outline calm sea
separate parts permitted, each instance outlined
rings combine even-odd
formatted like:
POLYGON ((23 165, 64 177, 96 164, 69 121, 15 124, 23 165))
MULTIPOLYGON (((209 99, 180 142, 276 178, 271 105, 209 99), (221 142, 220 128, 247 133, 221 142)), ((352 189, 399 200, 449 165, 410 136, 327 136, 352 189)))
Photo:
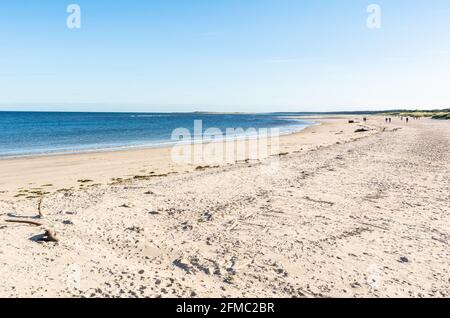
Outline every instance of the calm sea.
POLYGON ((138 147, 155 147, 167 145, 175 142, 171 139, 172 131, 177 128, 188 128, 193 134, 194 120, 202 120, 204 130, 213 127, 218 128, 225 132, 225 128, 280 128, 280 133, 287 133, 300 130, 313 123, 283 116, 280 114, 233 114, 167 113, 86 113, 52 112, 0 112, 0 157, 32 155, 58 153, 94 151, 138 147))

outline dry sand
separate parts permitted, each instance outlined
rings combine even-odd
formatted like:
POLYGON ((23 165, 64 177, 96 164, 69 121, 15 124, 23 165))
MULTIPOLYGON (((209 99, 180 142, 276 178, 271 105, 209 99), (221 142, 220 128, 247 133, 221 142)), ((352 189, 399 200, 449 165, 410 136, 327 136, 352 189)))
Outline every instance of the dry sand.
POLYGON ((409 126, 397 119, 390 125, 385 125, 380 118, 372 117, 366 125, 371 131, 355 134, 358 125, 347 124, 347 118, 320 119, 323 125, 309 128, 302 133, 281 137, 279 166, 250 162, 199 170, 194 166, 178 166, 170 162, 170 149, 147 149, 117 152, 0 160, 0 296, 5 297, 178 297, 377 297, 450 297, 450 123, 430 120, 411 121, 409 126), (59 243, 35 242, 45 228, 56 232, 59 243), (9 219, 38 221, 44 224, 40 227, 4 222, 9 219), (38 198, 43 192, 47 192, 41 205, 42 219, 36 219, 38 198), (83 179, 93 182, 77 182, 83 179))

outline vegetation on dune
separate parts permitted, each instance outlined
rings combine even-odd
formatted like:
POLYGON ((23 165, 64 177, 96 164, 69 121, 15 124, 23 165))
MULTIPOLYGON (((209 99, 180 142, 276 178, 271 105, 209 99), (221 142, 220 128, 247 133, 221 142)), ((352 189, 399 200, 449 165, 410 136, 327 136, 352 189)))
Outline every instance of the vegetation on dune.
POLYGON ((431 117, 434 119, 437 119, 450 120, 450 112, 446 112, 448 113, 439 113, 431 117))
POLYGON ((433 119, 450 120, 450 109, 444 109, 442 110, 407 110, 391 111, 383 113, 384 115, 389 116, 411 117, 428 117, 433 119))

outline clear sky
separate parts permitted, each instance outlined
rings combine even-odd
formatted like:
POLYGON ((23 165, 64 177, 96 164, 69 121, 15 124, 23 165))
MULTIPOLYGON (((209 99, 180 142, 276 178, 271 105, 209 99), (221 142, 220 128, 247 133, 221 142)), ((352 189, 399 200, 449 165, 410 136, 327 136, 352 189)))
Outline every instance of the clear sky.
POLYGON ((450 108, 450 1, 446 0, 304 0, 68 0, 0 0, 0 110, 161 111, 324 111, 399 108, 450 108), (81 6, 81 29, 68 29, 66 8, 71 2, 81 6), (381 6, 381 29, 368 29, 366 22, 368 5, 373 3, 381 6))

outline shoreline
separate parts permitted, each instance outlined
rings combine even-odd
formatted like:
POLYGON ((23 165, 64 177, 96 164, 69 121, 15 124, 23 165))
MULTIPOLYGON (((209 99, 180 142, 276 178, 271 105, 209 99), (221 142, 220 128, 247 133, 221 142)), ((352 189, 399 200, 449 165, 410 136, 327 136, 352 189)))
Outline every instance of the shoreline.
MULTIPOLYGON (((170 148, 179 144, 179 141, 162 141, 157 143, 151 144, 127 145, 107 147, 108 148, 97 148, 74 150, 54 151, 38 153, 34 153, 11 155, 0 155, 0 164, 2 160, 25 159, 29 159, 46 157, 63 156, 77 155, 90 154, 111 153, 126 151, 154 149, 170 148)), ((302 126, 287 126, 268 128, 268 130, 273 129, 286 129, 292 127, 296 127, 294 129, 280 133, 280 137, 300 133, 307 128, 321 124, 317 122, 313 122, 302 126)), ((254 136, 247 136, 243 135, 241 136, 233 137, 234 140, 257 138, 254 136)), ((212 141, 214 143, 226 142, 230 139, 225 138, 221 140, 212 141)), ((188 141, 185 145, 194 144, 196 143, 192 141, 188 141)), ((211 143, 211 141, 206 142, 199 142, 204 144, 211 143)))
MULTIPOLYGON (((95 185, 107 185, 122 180, 132 179, 139 176, 154 176, 172 174, 188 173, 208 164, 192 163, 182 165, 172 162, 171 158, 172 146, 167 147, 158 147, 101 151, 40 156, 5 158, 0 160, 0 200, 5 199, 14 200, 26 198, 31 199, 39 197, 42 193, 49 194, 64 190, 79 190, 95 185)), ((305 151, 321 146, 330 145, 334 143, 361 137, 377 131, 381 122, 378 117, 372 117, 372 123, 363 124, 361 121, 360 125, 374 125, 369 132, 355 135, 354 131, 358 124, 348 124, 348 119, 356 116, 345 116, 315 117, 299 117, 298 119, 314 119, 316 124, 305 128, 300 131, 280 136, 279 153, 286 153, 297 151, 301 148, 305 151), (342 134, 336 135, 341 130, 342 134)), ((218 144, 224 145, 226 141, 217 141, 218 144)), ((201 147, 206 147, 209 143, 204 143, 201 147)), ((218 164, 222 166, 227 164, 218 164)))
POLYGON ((77 154, 152 148, 168 147, 179 143, 178 137, 172 134, 181 130, 200 136, 212 128, 214 131, 221 130, 221 137, 227 138, 226 133, 231 129, 236 129, 235 136, 252 134, 254 129, 277 129, 283 134, 288 134, 299 130, 312 123, 302 120, 297 120, 294 116, 283 118, 275 115, 261 114, 257 116, 244 115, 222 116, 208 116, 204 114, 188 113, 186 117, 172 113, 165 114, 151 113, 147 114, 129 113, 107 113, 108 115, 89 116, 85 113, 75 114, 71 117, 59 112, 54 116, 40 114, 37 118, 48 121, 43 125, 34 125, 34 116, 27 112, 22 116, 7 116, 0 119, 0 125, 4 125, 6 139, 0 150, 0 160, 5 159, 72 154, 77 154), (140 117, 153 117, 149 120, 140 117), (161 121, 156 117, 165 117, 161 121))

